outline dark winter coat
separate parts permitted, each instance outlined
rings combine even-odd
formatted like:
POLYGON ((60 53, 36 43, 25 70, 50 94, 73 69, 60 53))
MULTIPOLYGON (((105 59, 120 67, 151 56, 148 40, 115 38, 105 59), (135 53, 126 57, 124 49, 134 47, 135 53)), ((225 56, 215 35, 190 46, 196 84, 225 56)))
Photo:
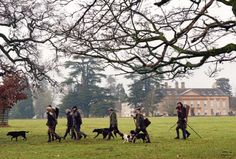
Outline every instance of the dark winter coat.
POLYGON ((76 111, 72 112, 72 114, 73 126, 78 127, 80 127, 82 123, 82 119, 79 111, 76 111))
POLYGON ((110 115, 110 127, 113 127, 117 126, 118 122, 117 121, 117 116, 115 112, 113 111, 110 115))
POLYGON ((184 126, 185 128, 186 124, 186 117, 187 119, 186 108, 184 107, 182 107, 178 110, 177 111, 178 119, 177 124, 182 127, 184 126))
POLYGON ((53 113, 47 112, 47 121, 46 125, 50 127, 54 127, 57 123, 55 116, 54 117, 53 113))
POLYGON ((71 113, 67 113, 66 116, 67 114, 67 127, 71 128, 73 125, 73 119, 71 113))
POLYGON ((136 129, 146 129, 145 122, 144 121, 144 117, 141 113, 137 113, 135 117, 133 118, 136 119, 135 125, 136 123, 136 129))

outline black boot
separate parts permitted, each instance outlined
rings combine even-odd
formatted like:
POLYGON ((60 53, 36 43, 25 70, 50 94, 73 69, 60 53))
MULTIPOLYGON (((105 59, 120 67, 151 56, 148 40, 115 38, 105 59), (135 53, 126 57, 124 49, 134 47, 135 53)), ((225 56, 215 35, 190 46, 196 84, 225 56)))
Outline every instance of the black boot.
POLYGON ((51 133, 48 133, 48 141, 46 142, 51 142, 51 133))
POLYGON ((186 130, 186 137, 188 138, 191 134, 186 130))
POLYGON ((179 131, 180 130, 176 129, 176 134, 177 136, 173 139, 179 139, 179 131))

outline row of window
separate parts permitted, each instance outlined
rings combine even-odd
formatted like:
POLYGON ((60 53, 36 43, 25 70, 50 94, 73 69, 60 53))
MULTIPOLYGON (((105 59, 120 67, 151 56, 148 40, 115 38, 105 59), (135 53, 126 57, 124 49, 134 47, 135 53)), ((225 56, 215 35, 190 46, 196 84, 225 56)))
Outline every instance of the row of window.
POLYGON ((210 107, 211 108, 218 109, 216 108, 221 108, 226 109, 226 106, 229 104, 226 104, 226 100, 212 100, 208 101, 206 100, 200 101, 202 100, 192 101, 194 100, 189 101, 185 100, 187 101, 183 101, 183 104, 187 104, 190 105, 191 108, 195 108, 193 107, 199 108, 203 107, 204 108, 210 107))

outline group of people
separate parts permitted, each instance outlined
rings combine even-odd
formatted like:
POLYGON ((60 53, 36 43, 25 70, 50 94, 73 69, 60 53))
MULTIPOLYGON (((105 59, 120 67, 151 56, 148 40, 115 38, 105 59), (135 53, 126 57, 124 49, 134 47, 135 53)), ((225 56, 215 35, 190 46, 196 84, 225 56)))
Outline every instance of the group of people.
MULTIPOLYGON (((82 137, 86 138, 87 135, 80 130, 81 129, 82 121, 81 115, 77 107, 73 106, 71 109, 67 109, 66 111, 67 121, 67 128, 63 137, 64 140, 70 132, 71 138, 71 139, 78 140, 82 138, 82 137)), ((54 140, 54 138, 59 140, 60 143, 62 137, 61 137, 55 132, 57 123, 58 112, 50 105, 46 108, 47 112, 47 117, 48 135, 48 142, 50 142, 54 140)), ((186 129, 187 125, 187 116, 188 116, 187 112, 188 112, 181 102, 178 102, 177 105, 176 109, 178 117, 178 119, 176 129, 176 133, 177 135, 175 139, 179 139, 180 137, 179 133, 179 129, 182 129, 183 139, 189 138, 190 134, 186 129)), ((141 107, 139 107, 135 109, 135 115, 132 116, 135 121, 135 133, 137 134, 142 131, 145 135, 147 139, 147 143, 151 143, 150 138, 146 128, 148 127, 145 123, 145 119, 142 113, 141 112, 141 107)), ((119 134, 123 139, 123 133, 120 132, 118 128, 118 124, 117 115, 114 109, 112 108, 108 109, 109 113, 109 117, 110 121, 108 139, 109 140, 111 139, 112 133, 117 134, 119 134)))

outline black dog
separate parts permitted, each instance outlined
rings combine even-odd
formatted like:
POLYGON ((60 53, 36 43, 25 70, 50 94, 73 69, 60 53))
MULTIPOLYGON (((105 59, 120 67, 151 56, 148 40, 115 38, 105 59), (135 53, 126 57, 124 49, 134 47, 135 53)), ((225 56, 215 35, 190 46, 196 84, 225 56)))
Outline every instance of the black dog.
POLYGON ((23 141, 24 140, 28 139, 26 137, 26 133, 28 133, 28 131, 10 131, 12 132, 8 132, 7 135, 7 136, 11 136, 11 140, 14 138, 16 138, 16 140, 17 142, 17 139, 19 136, 23 137, 23 141))
POLYGON ((134 144, 137 138, 138 139, 142 139, 143 143, 145 143, 147 139, 146 140, 146 135, 143 133, 138 133, 138 134, 133 130, 130 131, 131 136, 131 140, 134 144))
MULTIPOLYGON (((92 131, 97 133, 97 135, 93 138, 95 138, 101 134, 103 135, 103 139, 105 139, 108 135, 110 130, 108 129, 110 128, 98 128, 100 129, 95 129, 92 131)), ((114 138, 113 134, 110 135, 114 138)))

